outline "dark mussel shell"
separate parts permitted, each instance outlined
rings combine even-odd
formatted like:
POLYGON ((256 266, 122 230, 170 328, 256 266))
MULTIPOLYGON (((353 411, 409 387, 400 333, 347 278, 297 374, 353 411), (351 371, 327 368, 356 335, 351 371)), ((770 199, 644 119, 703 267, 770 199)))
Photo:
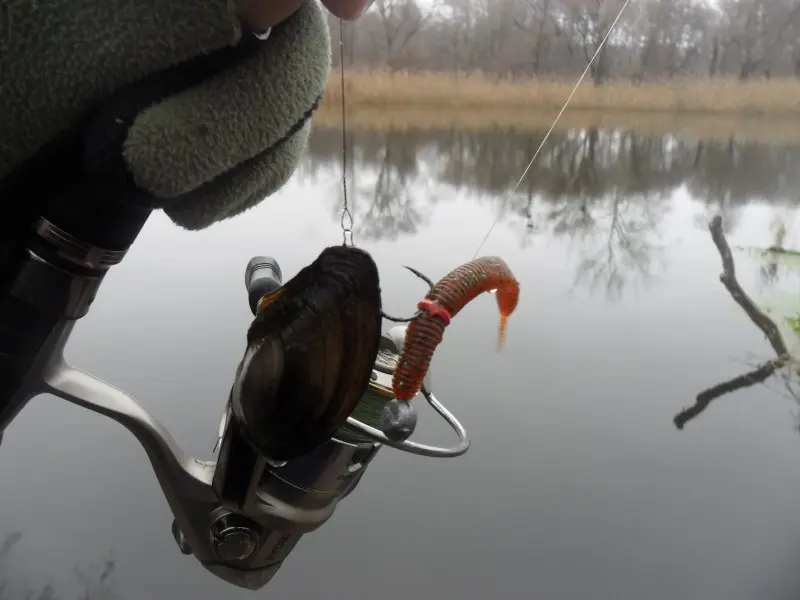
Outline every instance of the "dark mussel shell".
POLYGON ((232 411, 246 439, 267 459, 284 461, 306 454, 326 441, 344 425, 367 388, 379 346, 382 320, 378 269, 368 252, 351 247, 337 246, 325 249, 314 262, 299 271, 297 275, 268 297, 249 329, 247 336, 248 347, 238 370, 231 396, 232 411))

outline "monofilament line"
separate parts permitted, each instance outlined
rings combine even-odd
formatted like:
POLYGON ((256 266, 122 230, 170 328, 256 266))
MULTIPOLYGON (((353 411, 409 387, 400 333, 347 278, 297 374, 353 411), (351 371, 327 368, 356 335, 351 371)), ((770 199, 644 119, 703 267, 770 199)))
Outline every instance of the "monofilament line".
POLYGON ((342 171, 344 202, 345 209, 347 207, 347 195, 346 172, 347 155, 346 140, 346 113, 345 90, 344 59, 344 29, 342 19, 339 19, 339 30, 340 38, 339 42, 340 56, 340 71, 341 93, 341 108, 342 130, 342 171))
MULTIPOLYGON (((568 97, 527 166, 506 200, 506 205, 510 201, 540 153, 552 132, 556 126, 582 82, 616 26, 630 0, 625 1, 619 12, 579 78, 568 97)), ((478 254, 489 237, 499 219, 499 215, 494 218, 490 227, 472 258, 476 258, 478 254)))
POLYGON ((347 125, 346 116, 344 46, 344 31, 343 20, 339 18, 339 30, 340 38, 339 42, 340 54, 341 111, 342 127, 342 175, 343 197, 343 208, 341 216, 341 226, 343 234, 343 244, 347 246, 348 242, 353 246, 353 219, 349 209, 347 193, 347 180, 346 176, 347 168, 347 125))

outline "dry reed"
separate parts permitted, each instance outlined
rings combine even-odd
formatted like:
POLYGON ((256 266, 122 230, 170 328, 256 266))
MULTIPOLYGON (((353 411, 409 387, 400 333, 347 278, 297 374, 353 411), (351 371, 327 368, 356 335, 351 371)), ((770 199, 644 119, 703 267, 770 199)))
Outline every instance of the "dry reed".
MULTIPOLYGON (((505 78, 478 73, 424 73, 345 70, 346 99, 350 107, 386 108, 391 107, 438 109, 530 109, 559 110, 574 86, 574 81, 565 81, 505 78)), ((577 91, 570 104, 570 110, 620 111, 625 112, 668 112, 743 115, 800 115, 800 80, 784 79, 741 81, 733 79, 677 79, 663 82, 649 82, 638 85, 628 82, 612 82, 597 87, 587 80, 577 91)), ((330 74, 323 105, 341 105, 340 72, 330 74)))
MULTIPOLYGON (((704 115, 673 113, 635 113, 605 112, 584 110, 575 112, 566 111, 555 128, 556 132, 590 128, 625 130, 648 135, 686 135, 706 140, 728 140, 733 137, 739 140, 774 144, 792 144, 800 142, 800 119, 789 118, 739 117, 728 115, 704 115)), ((542 133, 550 127, 557 113, 553 111, 489 110, 432 110, 392 108, 378 109, 368 107, 348 111, 348 127, 349 131, 398 132, 411 130, 432 131, 455 130, 464 132, 507 131, 542 133)), ((322 107, 313 118, 315 127, 339 129, 341 125, 341 108, 322 107)))
MULTIPOLYGON (((731 80, 683 80, 670 83, 650 83, 637 86, 627 83, 614 83, 598 88, 587 82, 579 90, 557 126, 556 130, 593 127, 625 129, 655 135, 684 133, 706 139, 726 139, 731 137, 767 143, 789 143, 800 140, 800 82, 785 80, 742 82, 731 80)), ((498 79, 482 75, 345 71, 348 128, 355 130, 387 131, 456 129, 466 131, 497 129, 538 132, 550 126, 574 84, 564 82, 498 79)), ((323 102, 314 119, 316 127, 339 127, 341 123, 341 97, 340 72, 331 75, 323 102)))

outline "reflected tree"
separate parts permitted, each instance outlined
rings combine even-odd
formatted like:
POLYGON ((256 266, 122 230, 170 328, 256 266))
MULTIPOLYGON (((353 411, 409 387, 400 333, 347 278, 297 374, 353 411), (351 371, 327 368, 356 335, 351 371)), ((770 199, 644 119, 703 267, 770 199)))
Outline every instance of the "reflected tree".
POLYGON ((599 209, 591 218, 594 224, 594 231, 603 232, 604 243, 592 253, 587 252, 579 263, 575 285, 586 284, 592 291, 602 287, 608 299, 619 299, 631 280, 643 285, 651 280, 656 265, 663 260, 663 250, 654 239, 668 204, 660 203, 654 211, 654 202, 649 197, 625 197, 618 190, 610 200, 594 204, 602 208, 604 214, 598 215, 599 209))
MULTIPOLYGON (((552 135, 514 195, 510 194, 545 135, 512 131, 470 132, 447 129, 430 131, 348 132, 348 150, 352 161, 347 176, 353 192, 354 218, 363 235, 375 239, 413 234, 425 219, 426 212, 440 197, 429 188, 436 183, 464 191, 477 201, 494 204, 502 222, 515 225, 522 244, 529 244, 535 232, 545 229, 589 249, 582 281, 590 282, 592 269, 605 271, 600 281, 620 281, 618 276, 627 269, 635 277, 658 267, 658 226, 669 209, 666 198, 680 190, 701 207, 695 219, 704 227, 714 215, 722 216, 726 235, 736 229, 740 210, 751 202, 764 202, 779 206, 795 206, 800 182, 800 146, 775 147, 732 139, 722 142, 709 142, 682 136, 651 137, 624 131, 576 130, 552 135)), ((324 170, 331 179, 331 195, 339 200, 331 212, 338 223, 341 207, 341 132, 334 129, 317 128, 312 135, 299 177, 315 178, 324 170)), ((600 286, 618 290, 618 282, 600 286)))
MULTIPOLYGON (((413 235, 426 217, 430 203, 426 197, 426 187, 421 179, 423 141, 417 132, 390 132, 385 133, 349 134, 347 143, 350 154, 347 174, 350 208, 358 236, 367 239, 394 239, 403 235, 413 235)), ((312 136, 300 175, 313 179, 321 165, 336 166, 331 184, 337 190, 332 194, 339 200, 332 206, 332 214, 338 221, 343 204, 342 195, 341 131, 324 130, 312 136)))
POLYGON ((779 254, 785 252, 784 242, 787 232, 785 221, 780 216, 776 215, 770 225, 770 229, 773 239, 772 243, 767 250, 767 260, 759 266, 759 278, 763 286, 768 288, 777 284, 779 280, 779 261, 776 259, 779 254))
POLYGON ((541 227, 537 224, 537 220, 535 216, 534 209, 535 196, 533 194, 533 186, 529 184, 526 190, 527 197, 522 216, 523 224, 521 229, 520 244, 521 248, 529 248, 533 243, 534 237, 542 231, 541 227))
POLYGON ((669 209, 667 198, 671 185, 667 160, 652 160, 653 156, 664 155, 663 148, 653 147, 653 140, 624 133, 604 134, 594 129, 575 137, 573 145, 562 143, 557 153, 561 165, 563 189, 551 188, 548 200, 555 205, 546 213, 554 235, 568 237, 579 245, 582 257, 578 264, 575 285, 585 285, 592 291, 603 289, 609 299, 618 299, 630 282, 647 283, 656 269, 664 260, 663 248, 659 242, 661 224, 669 209))
POLYGON ((388 133, 382 148, 377 153, 377 171, 373 183, 364 183, 354 187, 359 207, 364 206, 365 210, 358 210, 354 215, 361 236, 367 239, 395 239, 400 236, 414 234, 424 218, 423 209, 420 205, 425 203, 419 185, 415 185, 419 171, 416 145, 404 134, 388 133))
MULTIPOLYGON (((26 600, 59 600, 65 597, 57 593, 55 587, 51 584, 46 584, 39 593, 29 589, 23 592, 13 590, 6 569, 7 563, 10 555, 22 538, 22 532, 13 532, 5 537, 0 545, 0 600, 9 600, 22 598, 26 600)), ((98 573, 93 574, 76 565, 73 572, 82 590, 75 596, 75 600, 115 600, 117 596, 114 591, 114 581, 113 577, 116 565, 114 558, 108 558, 100 569, 98 573)))
POLYGON ((696 216, 696 224, 704 228, 712 217, 718 215, 722 217, 725 235, 731 235, 737 226, 740 212, 743 207, 752 202, 767 202, 774 205, 795 205, 797 201, 797 191, 800 187, 800 146, 767 145, 741 141, 732 136, 726 143, 697 142, 693 160, 686 175, 687 191, 702 203, 704 209, 696 216))
POLYGON ((697 227, 705 227, 714 216, 721 217, 725 233, 731 234, 738 223, 740 210, 744 205, 736 202, 738 187, 731 185, 732 170, 737 162, 737 154, 733 137, 724 147, 717 144, 711 146, 701 141, 697 146, 693 162, 693 172, 687 182, 687 188, 693 196, 700 199, 702 208, 695 216, 694 222, 697 227))
MULTIPOLYGON (((520 212, 526 200, 524 191, 517 199, 509 199, 509 195, 544 138, 544 134, 528 134, 516 132, 505 132, 499 135, 482 135, 471 132, 454 131, 446 138, 440 138, 436 148, 440 153, 440 165, 436 171, 437 178, 442 182, 457 188, 466 188, 479 192, 480 197, 493 203, 509 201, 513 204, 501 208, 520 212)), ((526 182, 538 182, 545 171, 542 167, 546 159, 544 151, 526 176, 526 182)), ((540 187, 537 183, 535 191, 540 187)))

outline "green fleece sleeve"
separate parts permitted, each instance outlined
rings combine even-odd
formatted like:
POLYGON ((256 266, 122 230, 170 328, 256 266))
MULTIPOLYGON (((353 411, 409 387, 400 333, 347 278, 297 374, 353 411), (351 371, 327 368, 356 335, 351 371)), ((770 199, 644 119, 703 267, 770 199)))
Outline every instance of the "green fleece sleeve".
POLYGON ((2 8, 2 33, 0 42, 0 179, 35 152, 44 143, 59 133, 89 107, 122 85, 136 80, 149 73, 175 65, 200 54, 236 43, 242 32, 227 0, 151 0, 143 3, 123 0, 4 0, 2 8))
POLYGON ((329 42, 327 25, 321 9, 313 1, 283 25, 275 28, 258 53, 206 83, 171 97, 143 112, 130 129, 124 148, 124 158, 137 184, 165 200, 164 208, 171 218, 185 227, 201 228, 220 218, 235 215, 281 187, 294 171, 309 133, 309 120, 321 98, 329 70, 329 42))
MULTIPOLYGON (((330 40, 323 9, 313 0, 261 41, 241 29, 230 2, 222 0, 8 0, 2 6, 0 48, 0 184, 24 167, 54 139, 69 132, 90 130, 84 162, 88 178, 99 178, 108 191, 107 181, 123 182, 136 193, 121 193, 162 209, 179 225, 196 230, 244 211, 281 187, 293 173, 307 140, 312 116, 324 89, 330 66, 330 40), (95 110, 115 94, 124 100, 95 110), (103 171, 111 164, 120 174, 103 171)), ((2 202, 21 201, 23 195, 5 195, 2 202)))

